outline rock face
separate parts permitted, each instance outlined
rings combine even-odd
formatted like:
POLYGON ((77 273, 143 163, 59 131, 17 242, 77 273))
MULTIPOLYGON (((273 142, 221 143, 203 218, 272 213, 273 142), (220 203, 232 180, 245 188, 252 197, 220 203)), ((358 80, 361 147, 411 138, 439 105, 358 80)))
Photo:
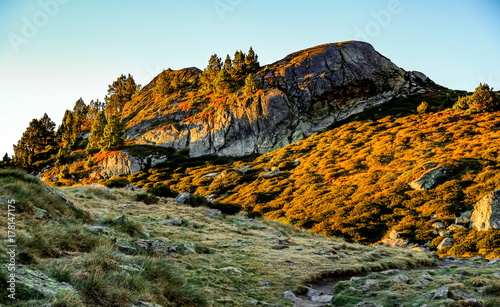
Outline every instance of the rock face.
POLYGON ((415 189, 416 190, 427 190, 433 188, 436 183, 438 179, 445 176, 446 175, 446 171, 445 167, 441 166, 430 170, 417 179, 413 181, 409 184, 411 188, 415 189))
POLYGON ((474 205, 474 209, 472 214, 471 219, 473 223, 473 227, 479 230, 500 229, 500 189, 498 189, 493 192, 485 196, 478 202, 474 205))
MULTIPOLYGON (((213 108, 212 113, 204 113, 199 109, 193 108, 186 110, 174 106, 153 104, 146 98, 147 94, 133 100, 125 106, 123 118, 128 124, 126 133, 129 140, 136 140, 136 144, 150 144, 180 149, 189 147, 191 156, 199 156, 207 154, 238 156, 272 151, 303 139, 335 123, 372 106, 381 104, 395 98, 425 92, 434 83, 421 73, 405 71, 380 54, 368 43, 354 41, 350 42, 323 45, 290 54, 282 60, 267 66, 256 74, 262 90, 251 96, 234 95, 221 98, 227 107, 223 108, 213 108), (202 113, 207 116, 196 116, 202 113)), ((192 68, 181 71, 190 79, 201 71, 192 68)), ((156 79, 144 88, 144 92, 152 91, 156 79)))
POLYGON ((109 178, 121 174, 132 174, 140 171, 144 169, 147 165, 154 166, 164 161, 168 158, 161 156, 157 157, 152 155, 145 157, 139 157, 133 156, 127 152, 123 151, 121 152, 117 152, 105 158, 103 162, 103 169, 100 171, 99 175, 105 178, 109 178))

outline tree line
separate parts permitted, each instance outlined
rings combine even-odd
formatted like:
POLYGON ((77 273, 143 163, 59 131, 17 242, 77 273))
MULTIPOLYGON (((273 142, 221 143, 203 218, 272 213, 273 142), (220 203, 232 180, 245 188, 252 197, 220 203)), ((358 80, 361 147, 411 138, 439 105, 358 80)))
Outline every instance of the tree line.
POLYGON ((56 125, 46 113, 42 118, 32 120, 18 142, 14 147, 14 156, 13 160, 6 153, 3 159, 3 165, 14 164, 18 167, 29 169, 36 168, 38 162, 46 161, 55 154, 55 164, 61 164, 72 149, 76 147, 81 134, 85 130, 90 130, 86 147, 87 152, 94 150, 105 150, 118 148, 124 144, 124 127, 118 114, 123 110, 125 104, 133 98, 140 90, 140 86, 135 83, 133 77, 129 74, 128 76, 122 75, 108 87, 108 92, 103 103, 99 100, 93 100, 87 105, 81 98, 76 101, 72 110, 66 110, 61 123, 56 131, 56 125))

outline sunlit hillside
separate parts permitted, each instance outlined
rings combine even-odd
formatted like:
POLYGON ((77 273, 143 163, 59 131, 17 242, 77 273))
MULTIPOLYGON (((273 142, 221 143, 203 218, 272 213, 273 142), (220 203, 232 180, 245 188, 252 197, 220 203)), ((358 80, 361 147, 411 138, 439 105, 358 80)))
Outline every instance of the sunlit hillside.
MULTIPOLYGON (((221 164, 207 162, 203 165, 192 167, 177 163, 160 168, 134 174, 128 177, 132 184, 145 187, 165 185, 179 192, 189 191, 222 202, 241 205, 244 209, 329 236, 342 236, 357 242, 374 243, 388 236, 390 230, 398 230, 403 238, 415 243, 435 248, 445 237, 436 234, 432 224, 441 221, 447 226, 453 224, 456 216, 473 208, 474 203, 500 186, 498 147, 500 143, 500 120, 497 112, 472 113, 444 108, 451 98, 449 93, 448 97, 435 95, 391 102, 395 107, 391 116, 376 108, 334 128, 282 149, 245 161, 225 161, 221 164), (408 184, 423 174, 429 166, 445 166, 447 175, 439 180, 437 186, 428 190, 413 190, 408 184), (428 100, 430 107, 425 113, 417 113, 418 100, 428 100), (413 109, 415 114, 408 114, 408 109, 413 109)), ((479 253, 495 257, 499 256, 500 233, 494 230, 479 232, 469 229, 454 231, 455 245, 439 250, 439 254, 464 255, 472 256, 479 253)))

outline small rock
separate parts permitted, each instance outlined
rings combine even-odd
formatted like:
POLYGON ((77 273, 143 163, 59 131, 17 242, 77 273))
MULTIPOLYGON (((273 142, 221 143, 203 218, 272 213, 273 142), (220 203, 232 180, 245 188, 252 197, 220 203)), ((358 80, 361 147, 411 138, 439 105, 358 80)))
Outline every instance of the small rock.
POLYGON ((263 288, 268 288, 272 286, 272 283, 268 281, 259 281, 260 286, 263 288))
POLYGON ((471 221, 469 218, 462 216, 455 218, 455 224, 465 225, 469 225, 471 221))
POLYGON ((445 229, 445 225, 441 222, 436 222, 432 224, 431 227, 437 230, 440 230, 445 229))
POLYGON ((453 239, 451 238, 446 238, 444 239, 443 239, 441 243, 437 246, 437 249, 440 250, 444 248, 452 245, 453 243, 453 239))
POLYGON ((175 219, 171 219, 158 222, 159 225, 179 226, 183 225, 182 224, 182 221, 178 218, 173 218, 175 219))
POLYGON ((452 234, 453 233, 449 230, 441 230, 440 232, 439 230, 439 235, 442 236, 447 236, 452 234))
POLYGON ((298 299, 297 298, 293 292, 289 290, 284 292, 284 298, 290 300, 294 302, 298 299))
POLYGON ((360 279, 360 277, 354 276, 353 275, 350 279, 350 281, 355 281, 360 279))
POLYGON ((256 300, 248 300, 247 302, 252 305, 257 305, 260 303, 256 300))
POLYGON ((461 217, 465 218, 470 219, 472 215, 472 211, 466 211, 462 213, 461 216, 461 217))
POLYGON ((209 209, 207 214, 206 212, 206 216, 208 217, 212 217, 217 216, 222 214, 221 210, 217 209, 209 209))
POLYGON ((392 282, 399 282, 408 283, 410 279, 405 275, 399 275, 391 279, 392 282))
POLYGON ((324 303, 330 303, 332 301, 333 297, 332 295, 318 295, 320 296, 315 296, 311 297, 311 301, 315 302, 324 303))
POLYGON ((174 200, 176 203, 181 205, 185 204, 189 204, 189 200, 190 200, 192 194, 188 192, 184 192, 184 193, 179 194, 174 200))
POLYGON ((216 177, 219 173, 217 172, 210 172, 212 173, 208 173, 200 177, 203 178, 212 178, 216 177))
POLYGON ((392 230, 389 235, 390 239, 396 239, 400 238, 400 233, 398 231, 394 230, 392 230))
POLYGON ((452 231, 463 230, 467 229, 464 226, 456 224, 453 224, 449 226, 448 229, 448 230, 452 231))
POLYGON ((449 288, 446 286, 444 286, 434 291, 433 295, 431 299, 434 300, 438 300, 447 299, 448 297, 449 292, 449 288))
POLYGON ((196 254, 195 247, 194 249, 194 244, 184 243, 183 246, 185 251, 190 254, 196 254))
POLYGON ((36 207, 36 212, 35 210, 34 217, 37 219, 41 219, 48 218, 49 216, 48 211, 40 208, 36 207))
POLYGON ((390 275, 400 272, 400 270, 398 269, 392 269, 388 270, 382 271, 380 273, 384 275, 390 275))

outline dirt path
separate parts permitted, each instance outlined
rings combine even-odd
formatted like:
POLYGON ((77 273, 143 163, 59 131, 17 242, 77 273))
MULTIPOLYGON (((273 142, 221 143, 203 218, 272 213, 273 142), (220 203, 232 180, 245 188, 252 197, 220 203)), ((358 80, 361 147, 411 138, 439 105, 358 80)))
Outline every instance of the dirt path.
MULTIPOLYGON (((315 307, 330 306, 330 302, 321 302, 313 301, 320 296, 335 296, 334 286, 340 281, 347 281, 354 277, 364 277, 371 273, 365 273, 351 276, 347 276, 340 278, 334 278, 324 279, 312 285, 308 294, 310 295, 298 295, 294 303, 296 307, 315 307)), ((452 267, 464 267, 469 265, 468 259, 464 259, 449 257, 440 258, 437 266, 415 268, 408 270, 402 270, 402 272, 408 272, 426 270, 433 270, 444 269, 452 267)))

